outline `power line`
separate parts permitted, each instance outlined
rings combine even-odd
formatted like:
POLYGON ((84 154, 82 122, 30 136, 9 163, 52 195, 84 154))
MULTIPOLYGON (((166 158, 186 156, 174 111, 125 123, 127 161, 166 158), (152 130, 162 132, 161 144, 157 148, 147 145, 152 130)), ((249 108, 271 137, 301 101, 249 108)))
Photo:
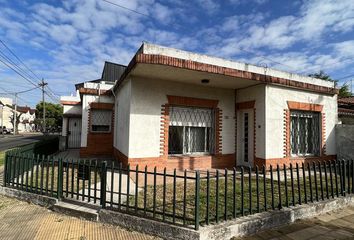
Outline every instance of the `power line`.
POLYGON ((137 11, 133 9, 126 7, 116 3, 114 3, 110 1, 106 0, 101 0, 103 1, 116 6, 123 9, 130 11, 143 16, 148 17, 154 19, 151 16, 137 11))
POLYGON ((1 94, 20 94, 28 92, 39 88, 41 86, 37 86, 37 87, 21 91, 17 92, 12 92, 0 93, 1 94))
POLYGON ((0 41, 13 56, 15 56, 16 59, 28 70, 39 80, 40 80, 40 78, 21 60, 7 45, 0 39, 0 41))
POLYGON ((7 63, 4 61, 0 59, 0 61, 15 72, 27 81, 33 85, 36 86, 38 85, 34 83, 26 77, 11 66, 7 63))
MULTIPOLYGON (((278 65, 282 65, 294 70, 296 70, 293 67, 282 63, 271 59, 267 57, 257 54, 251 51, 246 50, 242 48, 239 48, 240 50, 245 52, 248 53, 252 54, 256 56, 272 62, 277 64, 278 65)), ((114 3, 110 1, 106 0, 101 0, 103 1, 113 5, 120 8, 133 12, 137 14, 142 15, 146 17, 148 17, 154 20, 155 20, 152 16, 142 13, 132 9, 126 7, 116 3, 114 3)), ((185 29, 187 29, 186 27, 185 29)))
POLYGON ((8 62, 6 63, 8 63, 14 67, 20 72, 24 75, 29 79, 32 79, 32 76, 31 76, 16 63, 10 58, 4 54, 5 53, 0 50, 0 56, 8 62))

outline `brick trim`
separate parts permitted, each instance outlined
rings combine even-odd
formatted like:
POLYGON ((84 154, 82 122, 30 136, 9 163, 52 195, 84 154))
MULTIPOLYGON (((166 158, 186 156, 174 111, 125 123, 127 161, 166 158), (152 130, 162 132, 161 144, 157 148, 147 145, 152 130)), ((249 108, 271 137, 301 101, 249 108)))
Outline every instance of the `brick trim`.
POLYGON ((122 75, 120 79, 117 83, 114 88, 115 90, 119 86, 130 72, 138 63, 147 64, 152 64, 169 66, 178 68, 217 74, 239 78, 247 79, 256 81, 261 82, 287 86, 288 87, 307 90, 309 91, 322 93, 329 94, 338 94, 339 90, 335 88, 321 86, 308 83, 301 82, 293 80, 271 76, 264 74, 255 73, 236 69, 232 68, 223 67, 210 64, 202 63, 195 61, 160 55, 151 54, 137 53, 132 59, 129 64, 125 71, 122 75))
MULTIPOLYGON (((253 159, 256 159, 256 125, 257 127, 256 120, 256 115, 255 100, 251 101, 241 102, 236 103, 236 110, 235 108, 236 114, 236 120, 237 118, 237 111, 241 110, 252 109, 253 109, 253 155, 253 159)), ((236 131, 236 145, 237 143, 237 133, 236 131)), ((237 123, 236 125, 236 130, 237 128, 237 123)), ((255 165, 255 160, 254 163, 255 165)))
POLYGON ((194 107, 199 107, 216 108, 218 104, 219 101, 217 100, 207 99, 197 98, 187 97, 177 96, 167 95, 168 103, 171 105, 187 106, 194 107))
POLYGON ((160 156, 168 157, 168 145, 169 127, 169 104, 165 104, 161 106, 161 111, 160 130, 160 156))
POLYGON ((284 130, 283 137, 284 138, 283 145, 283 153, 284 157, 289 157, 290 155, 290 110, 286 109, 284 111, 284 123, 283 132, 284 130))
POLYGON ((108 103, 100 103, 93 102, 89 103, 90 107, 88 110, 88 116, 87 139, 87 147, 80 147, 80 157, 99 156, 113 156, 113 140, 114 134, 113 136, 114 130, 115 112, 113 106, 115 105, 108 103), (91 109, 103 109, 112 110, 111 128, 109 132, 91 132, 91 109), (111 106, 111 108, 107 107, 111 106))
POLYGON ((59 102, 63 105, 81 105, 81 102, 75 101, 61 101, 59 102))
POLYGON ((236 108, 237 110, 248 109, 254 108, 255 104, 255 100, 251 101, 243 102, 236 103, 236 108))
POLYGON ((156 167, 160 171, 166 168, 167 171, 171 171, 175 169, 181 171, 186 169, 191 170, 206 170, 211 168, 215 168, 222 169, 226 168, 230 169, 234 167, 235 161, 235 155, 233 154, 204 155, 188 156, 172 156, 167 158, 163 157, 156 157, 134 158, 129 158, 124 154, 117 149, 115 147, 113 150, 115 158, 123 163, 124 166, 130 165, 132 167, 136 167, 138 164, 141 169, 147 166, 149 170, 153 170, 156 167))
POLYGON ((287 101, 288 107, 291 110, 296 110, 309 111, 318 112, 322 112, 323 108, 323 105, 317 104, 305 103, 301 102, 287 101))
POLYGON ((326 121, 326 118, 325 113, 322 113, 321 116, 321 153, 324 157, 326 154, 326 123, 325 125, 326 121))
POLYGON ((110 95, 112 94, 111 90, 101 90, 89 88, 85 88, 81 87, 83 88, 79 88, 79 92, 80 94, 95 95, 110 95))
POLYGON ((93 109, 98 109, 109 110, 113 110, 114 106, 114 104, 112 103, 108 103, 96 102, 93 102, 89 103, 90 108, 93 109))
POLYGON ((221 134, 222 128, 222 110, 217 107, 219 101, 217 100, 197 98, 178 96, 167 95, 168 103, 163 105, 162 106, 160 126, 160 156, 168 157, 168 146, 169 124, 169 107, 175 105, 179 106, 196 107, 202 107, 214 109, 215 113, 215 154, 222 154, 222 138, 221 134))
MULTIPOLYGON (((317 112, 321 113, 321 148, 320 155, 325 157, 326 149, 325 143, 326 139, 326 124, 325 113, 323 113, 323 105, 317 104, 299 102, 291 101, 287 101, 288 109, 284 109, 284 135, 283 133, 284 141, 284 157, 290 157, 290 152, 291 148, 290 143, 290 110, 294 110, 307 111, 317 112)), ((295 158, 290 158, 293 159, 295 158)))
POLYGON ((220 108, 216 108, 215 111, 215 154, 221 154, 222 152, 222 138, 221 134, 222 128, 222 111, 220 108))
POLYGON ((256 158, 255 161, 256 165, 260 168, 264 165, 268 170, 271 164, 273 167, 273 169, 276 165, 283 166, 284 163, 286 166, 290 166, 290 162, 294 167, 296 163, 300 165, 300 164, 305 163, 305 164, 314 162, 323 161, 329 161, 334 160, 338 157, 335 155, 323 155, 325 156, 313 157, 314 156, 308 157, 294 157, 274 158, 265 159, 263 158, 256 158))

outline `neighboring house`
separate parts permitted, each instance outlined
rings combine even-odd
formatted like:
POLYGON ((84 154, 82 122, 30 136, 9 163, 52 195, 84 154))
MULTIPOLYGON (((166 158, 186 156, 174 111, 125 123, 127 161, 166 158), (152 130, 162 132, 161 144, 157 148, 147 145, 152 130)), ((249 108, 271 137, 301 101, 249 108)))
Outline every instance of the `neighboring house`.
POLYGON ((80 147, 80 156, 112 155, 124 164, 173 169, 231 168, 237 165, 255 166, 283 164, 293 164, 316 160, 330 160, 336 158, 336 149, 334 129, 337 122, 337 90, 332 82, 252 65, 160 46, 144 43, 132 59, 126 68, 120 65, 122 71, 107 80, 103 79, 110 66, 106 62, 101 79, 76 85, 77 96, 60 98, 64 107, 63 135, 71 134, 67 137, 69 148, 71 140, 75 142, 71 147, 80 147), (70 118, 77 119, 71 124, 70 118), (75 137, 70 137, 75 132, 75 137))
POLYGON ((344 124, 354 125, 354 96, 350 97, 340 98, 338 100, 338 116, 340 121, 344 124))
POLYGON ((17 114, 21 116, 19 118, 18 131, 21 132, 32 132, 36 130, 36 127, 34 121, 36 117, 36 109, 31 109, 30 107, 26 106, 17 106, 17 114))
POLYGON ((61 97, 61 102, 63 106, 63 119, 62 136, 65 136, 65 144, 67 148, 80 148, 80 156, 84 157, 91 156, 111 156, 113 152, 113 116, 112 112, 114 103, 114 96, 112 91, 115 81, 119 79, 126 67, 115 63, 105 62, 104 68, 100 79, 90 81, 82 83, 76 84, 76 95, 61 97))
POLYGON ((11 98, 0 97, 0 102, 1 102, 3 106, 1 110, 0 108, 0 125, 4 126, 8 129, 12 129, 13 127, 12 123, 11 122, 11 116, 13 115, 13 111, 11 107, 13 104, 13 102, 11 98))

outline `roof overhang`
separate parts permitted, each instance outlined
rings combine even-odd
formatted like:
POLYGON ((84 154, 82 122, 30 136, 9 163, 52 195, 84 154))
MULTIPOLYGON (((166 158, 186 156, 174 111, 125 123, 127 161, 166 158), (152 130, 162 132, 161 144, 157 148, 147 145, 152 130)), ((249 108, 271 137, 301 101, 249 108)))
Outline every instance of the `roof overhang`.
POLYGON ((194 84, 201 84, 201 79, 210 79, 208 86, 237 89, 259 84, 272 84, 314 92, 333 95, 338 93, 338 89, 332 87, 317 85, 305 82, 292 80, 280 77, 257 73, 216 65, 186 59, 156 54, 143 54, 141 48, 130 62, 127 68, 113 89, 116 90, 122 82, 126 79, 128 75, 151 78, 157 78, 194 84))

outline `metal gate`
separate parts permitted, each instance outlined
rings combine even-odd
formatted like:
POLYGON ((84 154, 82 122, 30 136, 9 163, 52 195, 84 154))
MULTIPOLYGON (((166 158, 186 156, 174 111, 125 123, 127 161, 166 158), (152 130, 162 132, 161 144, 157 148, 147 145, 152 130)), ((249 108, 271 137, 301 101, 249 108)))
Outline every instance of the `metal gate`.
POLYGON ((68 148, 80 148, 81 138, 81 118, 69 118, 68 125, 68 148))

